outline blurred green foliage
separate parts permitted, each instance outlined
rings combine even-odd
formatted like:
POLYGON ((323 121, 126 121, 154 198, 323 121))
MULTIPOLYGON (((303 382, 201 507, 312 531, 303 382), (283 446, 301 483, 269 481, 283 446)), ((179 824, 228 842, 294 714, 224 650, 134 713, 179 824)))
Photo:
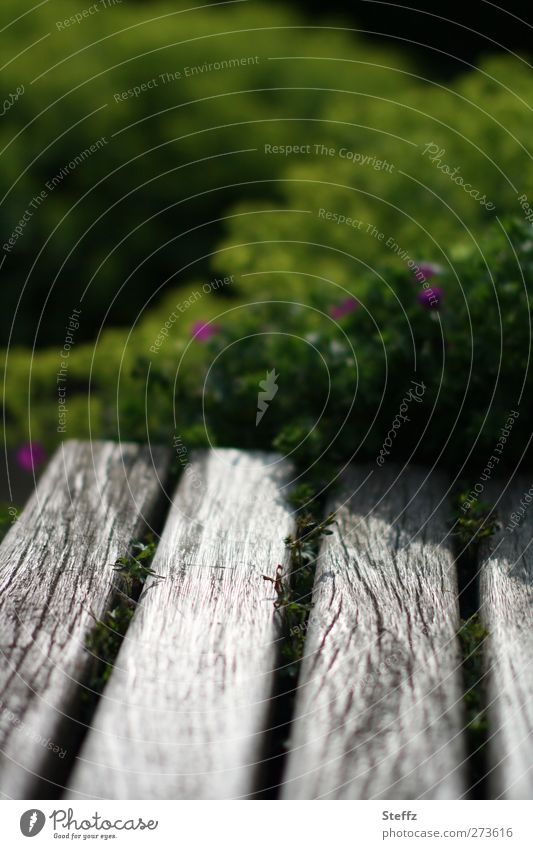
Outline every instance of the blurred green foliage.
MULTIPOLYGON (((529 364, 533 281, 533 241, 529 223, 513 219, 497 237, 490 233, 481 241, 480 252, 473 250, 424 284, 442 290, 440 310, 427 310, 418 299, 423 288, 411 271, 385 263, 376 272, 359 272, 346 290, 317 275, 270 272, 254 279, 261 281, 263 304, 247 306, 228 318, 223 330, 207 343, 205 394, 201 420, 212 442, 266 447, 269 441, 282 452, 293 452, 299 466, 309 466, 322 456, 331 470, 353 457, 375 461, 414 380, 426 386, 421 402, 408 404, 408 422, 401 423, 386 459, 439 462, 455 469, 482 472, 499 443, 512 410, 517 412, 501 451, 496 454, 494 474, 523 459, 531 434, 528 402, 533 386, 529 364), (259 428, 252 426, 259 382, 272 367, 279 373, 279 390, 259 428), (344 302, 348 294, 357 297, 359 308, 332 321, 331 308, 344 302)), ((182 422, 192 396, 184 381, 185 394, 176 398, 182 422)), ((158 416, 161 422, 169 423, 169 413, 158 416)), ((163 396, 154 388, 154 402, 163 396)), ((202 382, 195 376, 198 391, 202 382)))
MULTIPOLYGON (((452 88, 418 79, 401 69, 389 72, 388 83, 375 97, 364 89, 352 95, 331 95, 312 140, 311 155, 290 157, 284 169, 282 188, 283 206, 297 213, 253 215, 258 203, 240 203, 232 212, 220 263, 244 273, 274 268, 316 273, 349 288, 365 265, 383 264, 387 255, 394 256, 389 239, 414 259, 430 255, 438 262, 449 265, 454 258, 476 246, 489 227, 496 234, 498 217, 521 212, 520 196, 524 194, 533 202, 533 169, 529 128, 533 102, 533 75, 528 65, 517 58, 499 57, 485 61, 480 70, 461 76, 452 88), (357 220, 356 227, 337 224, 340 215, 357 220)), ((337 62, 343 87, 350 88, 349 76, 358 65, 359 58, 337 62)), ((330 63, 305 61, 307 68, 330 63)))
MULTIPOLYGON (((531 71, 518 57, 494 58, 447 86, 419 78, 403 57, 335 28, 315 29, 292 12, 267 5, 229 4, 191 10, 192 3, 116 6, 61 30, 56 24, 76 12, 66 0, 57 0, 21 17, 9 29, 14 59, 4 69, 5 93, 25 89, 0 122, 3 244, 35 195, 79 153, 102 136, 106 144, 67 174, 37 209, 2 266, 4 300, 0 328, 5 339, 20 295, 11 348, 0 355, 6 373, 5 432, 9 444, 38 439, 51 449, 64 436, 170 441, 181 432, 189 448, 202 441, 291 451, 301 466, 320 457, 337 464, 352 456, 375 459, 412 379, 428 386, 422 404, 410 404, 410 421, 394 441, 394 458, 484 463, 509 414, 531 390, 528 369, 533 243, 518 196, 533 197, 529 130, 532 98, 531 71), (66 433, 58 432, 57 376, 68 315, 81 305, 80 326, 68 361, 66 433), (427 311, 419 302, 409 260, 438 262, 443 269, 435 283, 445 291, 440 311, 427 311), (255 426, 258 385, 272 368, 279 374, 279 392, 259 426, 255 426), (183 311, 176 308, 219 272, 235 276, 226 298, 204 293, 183 311), (260 57, 243 65, 188 75, 185 69, 245 57, 260 57), (208 342, 190 337, 193 322, 214 321, 218 330, 208 342), (358 299, 359 309, 333 322, 329 311, 350 296, 358 299), (171 312, 180 313, 156 354, 152 348, 171 312), (121 94, 156 80, 136 97, 121 94), (474 198, 455 179, 458 175, 481 197, 474 198), (163 81, 159 75, 181 73, 181 78, 163 81)), ((527 415, 520 415, 504 461, 518 460, 528 437, 527 415)), ((6 18, 20 14, 18 3, 6 0, 6 18)))
MULTIPOLYGON (((270 5, 230 3, 212 6, 188 2, 111 6, 66 27, 62 22, 83 10, 68 0, 54 0, 21 17, 19 0, 3 0, 3 20, 20 18, 8 28, 11 60, 2 71, 5 97, 24 85, 24 92, 0 121, 0 178, 6 194, 1 207, 2 244, 6 243, 28 208, 32 215, 3 264, 4 308, 0 316, 0 335, 6 340, 18 298, 22 294, 13 328, 14 343, 58 344, 69 312, 84 298, 79 338, 92 339, 101 323, 130 324, 169 278, 177 286, 205 268, 229 203, 249 196, 274 197, 277 188, 269 182, 280 173, 280 157, 263 155, 264 143, 298 142, 324 113, 340 78, 336 63, 275 58, 294 55, 325 57, 357 55, 366 61, 384 64, 389 53, 354 40, 349 33, 308 28, 297 14, 270 5), (76 164, 76 157, 102 137, 101 148, 76 164), (48 194, 36 210, 29 205, 43 190, 48 194), (246 64, 217 69, 216 64, 244 60, 246 64), (60 181, 48 191, 47 184, 59 175, 60 181)), ((371 76, 364 65, 354 67, 342 84, 372 93, 395 89, 396 82, 378 67, 371 76)))
MULTIPOLYGON (((421 286, 410 271, 384 266, 379 273, 360 273, 349 292, 320 278, 283 273, 236 279, 239 296, 228 306, 211 293, 196 301, 174 325, 156 354, 150 349, 176 302, 176 293, 132 331, 105 331, 96 345, 74 349, 69 367, 67 436, 104 437, 170 444, 178 434, 188 450, 205 443, 267 449, 272 447, 290 454, 300 468, 315 464, 308 479, 319 486, 325 473, 354 457, 374 462, 414 381, 425 386, 420 402, 410 401, 385 461, 438 462, 459 471, 481 473, 494 452, 512 410, 519 411, 496 465, 496 472, 520 460, 531 436, 526 402, 533 390, 528 358, 533 280, 533 244, 528 223, 516 221, 506 224, 507 249, 489 235, 482 241, 482 255, 473 251, 427 283, 443 291, 440 310, 428 310, 418 301, 421 286), (272 368, 278 375, 278 391, 258 426, 255 422, 259 385, 272 368), (193 321, 211 321, 217 330, 207 342, 191 336, 193 321), (356 295, 358 307, 336 319, 330 314, 349 294, 356 295)), ((51 376, 57 365, 56 352, 38 353, 31 368, 31 392, 28 397, 30 361, 25 351, 13 351, 8 370, 7 419, 12 442, 24 435, 52 447, 59 439, 51 376)))

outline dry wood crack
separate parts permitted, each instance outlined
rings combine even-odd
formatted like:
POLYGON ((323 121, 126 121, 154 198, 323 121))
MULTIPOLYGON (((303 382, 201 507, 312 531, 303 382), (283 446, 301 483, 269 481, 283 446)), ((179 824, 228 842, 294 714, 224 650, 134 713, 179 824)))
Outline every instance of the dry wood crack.
MULTIPOLYGON (((0 547, 0 792, 20 798, 64 792, 70 798, 236 798, 279 795, 285 798, 463 798, 474 781, 471 729, 482 720, 478 684, 488 680, 489 745, 482 747, 493 796, 530 798, 533 726, 530 671, 533 569, 530 556, 531 519, 503 532, 458 568, 450 538, 446 477, 419 469, 351 469, 327 509, 336 513, 337 527, 308 515, 298 524, 286 498, 292 470, 279 456, 226 449, 198 454, 177 487, 152 567, 163 581, 150 574, 143 556, 114 565, 157 514, 162 522, 159 482, 169 469, 169 454, 131 445, 66 443, 52 461, 33 498, 0 547), (79 701, 84 687, 97 692, 96 709, 81 750, 73 725, 80 726, 79 701), (472 619, 462 628, 459 617, 480 607, 483 625, 472 619), (101 659, 93 680, 87 647, 101 659), (480 604, 471 591, 481 565, 480 604), (106 629, 112 633, 112 652, 107 654, 106 629), (134 608, 128 598, 136 598, 145 578, 146 584, 134 608), (68 749, 64 761, 52 746, 68 749), (125 622, 116 622, 124 601, 125 622)), ((499 506, 509 514, 529 482, 520 480, 499 506)))

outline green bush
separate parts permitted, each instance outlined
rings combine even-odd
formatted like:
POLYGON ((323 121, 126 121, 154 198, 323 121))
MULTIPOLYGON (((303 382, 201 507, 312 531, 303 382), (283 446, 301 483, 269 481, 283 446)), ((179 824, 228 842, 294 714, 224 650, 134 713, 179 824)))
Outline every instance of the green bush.
MULTIPOLYGON (((317 132, 321 140, 318 154, 313 145, 310 156, 290 159, 283 175, 281 208, 298 211, 255 215, 259 203, 243 203, 232 210, 221 254, 215 258, 215 266, 253 273, 277 269, 318 274, 349 288, 365 266, 382 265, 387 255, 401 268, 400 252, 416 260, 428 255, 447 266, 462 252, 477 244, 488 228, 498 231, 497 217, 521 213, 520 195, 525 194, 533 207, 533 179, 529 133, 531 117, 533 75, 523 62, 514 58, 488 59, 481 69, 464 75, 450 88, 416 79, 399 70, 395 77, 403 82, 393 94, 388 90, 370 97, 365 90, 329 99, 317 132), (355 225, 338 224, 339 215, 354 220, 355 225)), ((339 74, 352 67, 348 62, 339 61, 339 74)))
MULTIPOLYGON (((0 317, 0 332, 6 340, 19 295, 23 292, 13 330, 15 344, 57 345, 64 336, 64 323, 86 289, 78 339, 92 339, 101 323, 130 324, 170 277, 174 286, 203 271, 220 231, 219 220, 230 203, 250 196, 273 197, 283 157, 264 155, 264 144, 298 143, 313 130, 316 118, 323 115, 339 81, 337 63, 304 60, 306 56, 356 56, 376 66, 369 75, 367 65, 353 66, 341 83, 372 92, 394 91, 397 76, 377 67, 386 63, 386 54, 339 31, 315 31, 290 11, 263 5, 237 4, 191 9, 192 3, 119 4, 66 26, 60 23, 78 11, 66 0, 43 4, 21 17, 18 0, 3 1, 4 20, 19 18, 9 29, 11 62, 2 70, 5 96, 24 86, 24 92, 2 118, 0 126, 0 178, 7 192, 2 207, 2 245, 7 244, 24 214, 30 212, 3 266, 4 308, 0 317), (123 96, 123 92, 151 84, 137 96, 123 96), (38 208, 29 205, 43 190, 47 194, 38 208), (229 67, 228 63, 252 56, 251 63, 229 67), (191 74, 185 70, 203 68, 206 63, 216 67, 191 74), (303 58, 274 60, 296 54, 303 58), (93 143, 98 149, 84 155, 93 143)), ((394 56, 393 63, 405 67, 405 62, 394 56)))
POLYGON ((176 321, 155 354, 154 343, 182 293, 175 292, 131 331, 105 331, 95 345, 73 349, 69 368, 67 434, 58 434, 55 379, 58 357, 55 351, 37 353, 32 362, 24 350, 14 350, 9 357, 6 403, 7 436, 12 444, 25 437, 41 441, 50 449, 64 437, 108 437, 171 444, 178 435, 188 450, 202 443, 289 451, 299 467, 315 463, 318 477, 352 457, 373 462, 408 459, 445 464, 449 468, 471 467, 481 474, 491 456, 499 457, 492 467, 500 469, 521 459, 531 432, 525 401, 533 390, 528 360, 533 282, 533 243, 529 224, 517 220, 506 225, 507 249, 502 249, 500 240, 488 237, 482 243, 482 256, 474 251, 456 261, 454 269, 418 282, 413 272, 385 265, 379 273, 361 273, 348 291, 324 280, 283 273, 235 280, 239 295, 227 305, 211 294, 194 301, 176 321), (260 383, 273 368, 278 376, 278 391, 258 426, 255 421, 260 383), (192 336, 195 322, 211 322, 216 332, 208 340, 192 336), (420 302, 420 293, 442 290, 438 310, 420 302), (386 452, 381 452, 407 397, 407 410, 386 452), (500 451, 494 453, 511 414, 512 422, 500 451))
POLYGON ((54 342, 35 354, 18 344, 0 357, 6 373, 6 434, 9 444, 41 440, 48 449, 67 436, 152 440, 169 444, 178 433, 189 448, 210 438, 215 443, 288 450, 302 467, 322 455, 328 468, 349 459, 406 458, 485 467, 511 411, 520 410, 500 462, 519 460, 529 434, 522 401, 531 389, 528 362, 533 243, 525 214, 502 230, 500 218, 521 212, 519 196, 533 197, 533 179, 528 150, 531 76, 519 59, 492 59, 448 89, 415 77, 404 63, 338 31, 305 29, 290 13, 264 7, 226 6, 155 20, 180 9, 158 5, 148 24, 146 8, 122 5, 59 33, 54 22, 73 13, 69 3, 45 4, 10 28, 15 43, 26 46, 48 30, 52 33, 24 58, 6 66, 6 88, 13 92, 22 80, 27 89, 0 123, 2 148, 21 130, 25 144, 10 143, 0 158, 5 185, 17 180, 4 203, 3 231, 9 233, 31 197, 92 139, 122 131, 76 169, 44 201, 3 265, 5 305, 0 321, 5 332, 28 269, 44 241, 67 214, 40 257, 21 302, 14 341, 33 338, 32 318, 46 305, 37 342, 54 342), (113 95, 164 72, 250 54, 262 56, 260 63, 190 77, 115 103, 113 95), (66 430, 58 431, 57 376, 66 320, 90 280, 68 365, 66 430), (427 309, 418 301, 422 280, 413 275, 423 260, 440 264, 442 273, 427 282, 444 290, 440 309, 427 309), (177 307, 209 281, 208 261, 214 271, 235 276, 223 299, 213 292, 196 299, 183 312, 177 307), (423 400, 410 400, 408 418, 391 441, 389 454, 379 455, 413 380, 425 386, 423 400), (280 386, 262 421, 255 425, 259 385, 274 368, 280 386), (446 153, 438 155, 480 194, 476 200, 423 153, 430 143, 446 153), (191 337, 192 324, 213 319, 218 331, 207 341, 191 337), (359 306, 333 321, 330 312, 351 297, 359 306), (160 346, 153 347, 171 313, 179 313, 160 346), (269 152, 265 145, 298 145, 298 153, 269 152), (86 340, 105 317, 105 327, 92 344, 86 340), (193 227, 221 217, 227 232, 221 241, 221 224, 193 227), (119 315, 132 329, 108 329, 119 315), (59 268, 80 236, 81 240, 55 283, 59 268), (251 147, 251 154, 225 155, 251 147))
MULTIPOLYGON (((262 276, 262 292, 250 291, 250 302, 222 322, 223 329, 206 343, 204 408, 200 410, 192 389, 199 393, 204 383, 197 373, 177 382, 177 427, 189 417, 195 435, 204 424, 211 442, 264 448, 270 445, 293 454, 300 467, 315 463, 322 455, 326 468, 336 468, 353 457, 381 464, 392 459, 439 463, 458 472, 467 468, 481 475, 492 457, 489 477, 521 460, 530 440, 531 425, 527 400, 533 390, 529 359, 533 289, 533 242, 530 225, 520 220, 506 224, 504 248, 500 238, 488 235, 481 243, 481 256, 476 250, 456 261, 454 269, 416 280, 414 272, 385 265, 374 273, 358 273, 347 290, 321 278, 281 273, 262 276), (254 422, 259 381, 273 368, 279 375, 279 390, 258 428, 254 422), (333 321, 331 310, 354 295, 359 306, 333 321), (408 410, 402 409, 409 421, 397 419, 407 397, 408 410), (438 309, 423 299, 423 292, 438 303, 438 309)), ((162 374, 153 392, 160 404, 171 384, 162 374)), ((166 441, 171 414, 160 410, 161 438, 166 441)))

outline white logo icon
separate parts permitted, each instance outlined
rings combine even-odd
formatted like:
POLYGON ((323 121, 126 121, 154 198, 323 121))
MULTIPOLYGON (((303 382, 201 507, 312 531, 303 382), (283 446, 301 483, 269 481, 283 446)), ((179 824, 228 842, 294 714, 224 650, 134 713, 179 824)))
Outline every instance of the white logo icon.
POLYGON ((260 391, 258 394, 258 399, 256 419, 256 425, 257 427, 268 408, 269 404, 277 394, 278 386, 276 382, 279 376, 275 371, 275 368, 270 371, 267 371, 266 379, 259 382, 260 391))

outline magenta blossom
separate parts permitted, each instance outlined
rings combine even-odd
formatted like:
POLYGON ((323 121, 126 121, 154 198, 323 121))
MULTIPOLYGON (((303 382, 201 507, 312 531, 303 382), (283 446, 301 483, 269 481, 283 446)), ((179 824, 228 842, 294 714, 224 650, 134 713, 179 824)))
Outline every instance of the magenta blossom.
POLYGON ((195 340, 202 341, 208 341, 211 337, 219 332, 220 328, 215 325, 201 321, 199 321, 194 323, 191 329, 191 335, 195 340))
POLYGON ((350 297, 341 302, 340 304, 330 307, 329 312, 330 316, 335 319, 341 318, 355 311, 359 305, 357 299, 350 297))
POLYGON ((18 450, 16 456, 17 461, 20 467, 26 471, 31 472, 39 467, 46 460, 46 455, 43 446, 38 442, 23 444, 18 450))
POLYGON ((436 310, 440 309, 443 297, 443 290, 438 287, 430 287, 425 289, 424 289, 417 293, 417 300, 425 309, 432 310, 436 310))
POLYGON ((442 273, 442 269, 437 263, 422 262, 413 270, 416 281, 418 282, 422 282, 442 273))

